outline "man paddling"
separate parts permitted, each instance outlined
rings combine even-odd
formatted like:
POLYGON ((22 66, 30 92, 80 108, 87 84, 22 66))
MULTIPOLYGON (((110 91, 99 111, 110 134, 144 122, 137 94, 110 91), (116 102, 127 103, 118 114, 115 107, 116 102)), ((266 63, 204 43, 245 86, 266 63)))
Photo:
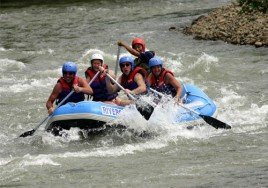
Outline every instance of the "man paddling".
POLYGON ((93 91, 91 87, 87 84, 86 80, 80 77, 76 76, 77 71, 77 67, 75 63, 73 62, 65 62, 62 67, 62 74, 63 76, 59 79, 54 87, 54 88, 46 103, 47 111, 48 109, 48 114, 52 114, 54 110, 53 105, 53 104, 56 99, 56 104, 60 103, 72 90, 72 88, 75 92, 62 104, 66 104, 68 102, 79 102, 84 100, 85 99, 84 94, 92 95, 93 91))
MULTIPOLYGON (((138 67, 134 68, 134 61, 132 57, 130 56, 124 56, 120 58, 119 63, 119 64, 122 74, 118 79, 118 83, 125 89, 126 94, 135 95, 145 94, 147 91, 145 80, 147 76, 147 72, 142 68, 138 67)), ((106 83, 108 91, 112 93, 116 92, 120 90, 119 86, 115 84, 112 84, 111 80, 107 77, 106 79, 106 83)), ((117 97, 116 103, 119 105, 124 106, 133 103, 133 101, 131 100, 122 100, 117 97)), ((100 67, 100 71, 105 72, 105 69, 102 67, 100 67)))

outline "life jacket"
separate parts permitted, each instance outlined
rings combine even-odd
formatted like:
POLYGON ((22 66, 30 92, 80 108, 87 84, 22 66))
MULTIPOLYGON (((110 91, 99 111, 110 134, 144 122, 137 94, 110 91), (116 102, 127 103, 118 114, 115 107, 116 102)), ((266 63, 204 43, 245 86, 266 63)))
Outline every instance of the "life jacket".
MULTIPOLYGON (((106 75, 101 74, 100 73, 96 79, 91 83, 91 87, 93 90, 93 101, 109 101, 114 99, 119 95, 116 93, 110 94, 109 95, 106 87, 105 76, 106 75)), ((91 80, 97 72, 90 67, 86 70, 85 74, 86 76, 90 77, 91 80)))
POLYGON ((144 79, 145 80, 146 80, 147 74, 146 70, 144 70, 144 69, 140 67, 135 67, 137 68, 133 68, 135 69, 131 71, 129 75, 122 74, 121 79, 121 85, 126 89, 132 90, 137 88, 138 86, 138 85, 134 80, 135 75, 138 73, 142 74, 142 75, 144 79))
MULTIPOLYGON (((72 91, 73 85, 77 85, 78 83, 78 78, 79 77, 75 76, 72 83, 67 83, 62 77, 56 82, 59 83, 60 83, 62 87, 62 90, 57 99, 56 104, 58 104, 72 91)), ((85 99, 84 95, 85 94, 81 92, 79 93, 74 92, 63 104, 65 104, 69 102, 79 102, 84 100, 85 99)))
POLYGON ((168 95, 170 95, 170 94, 174 97, 176 94, 177 93, 175 89, 172 85, 168 84, 165 84, 164 79, 167 73, 169 73, 173 76, 175 75, 169 70, 164 69, 166 68, 162 68, 160 75, 157 77, 151 73, 150 74, 148 77, 148 81, 150 85, 150 87, 158 91, 159 92, 164 93, 168 95))
POLYGON ((149 64, 149 60, 153 57, 154 57, 155 54, 154 51, 148 51, 140 53, 140 56, 134 60, 135 67, 140 67, 146 70, 148 74, 150 71, 149 64))

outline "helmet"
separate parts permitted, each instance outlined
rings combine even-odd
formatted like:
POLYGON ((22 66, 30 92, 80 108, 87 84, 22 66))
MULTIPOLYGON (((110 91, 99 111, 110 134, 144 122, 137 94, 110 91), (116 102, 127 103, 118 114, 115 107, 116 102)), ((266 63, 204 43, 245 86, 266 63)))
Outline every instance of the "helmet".
POLYGON ((134 45, 138 44, 142 45, 142 50, 144 53, 145 49, 145 41, 144 43, 143 39, 139 38, 134 38, 132 42, 132 48, 134 48, 134 45))
POLYGON ((65 62, 62 67, 62 73, 65 72, 74 72, 76 75, 77 71, 77 67, 75 63, 73 62, 65 62))
POLYGON ((96 53, 91 56, 91 60, 90 60, 92 64, 92 61, 97 59, 102 61, 103 64, 103 56, 100 54, 96 53))
POLYGON ((150 70, 153 66, 161 65, 162 68, 163 64, 163 61, 158 57, 156 56, 152 58, 149 60, 149 66, 150 70))
POLYGON ((120 65, 124 63, 129 62, 131 65, 131 69, 135 68, 134 67, 134 59, 130 56, 124 56, 120 58, 119 61, 119 65, 120 65))

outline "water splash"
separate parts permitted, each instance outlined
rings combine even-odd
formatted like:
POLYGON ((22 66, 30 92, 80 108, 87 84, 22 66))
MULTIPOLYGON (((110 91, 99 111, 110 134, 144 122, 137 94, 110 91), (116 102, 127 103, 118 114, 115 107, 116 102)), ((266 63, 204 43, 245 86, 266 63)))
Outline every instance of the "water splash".
POLYGON ((229 122, 233 127, 232 130, 237 133, 242 132, 246 132, 257 131, 266 127, 267 127, 268 107, 266 104, 260 105, 253 103, 248 106, 246 96, 244 96, 240 95, 231 89, 223 87, 220 89, 222 96, 223 97, 217 98, 217 104, 223 108, 219 109, 220 112, 218 117, 224 120, 229 122))
POLYGON ((8 59, 0 59, 0 71, 1 73, 8 72, 17 72, 25 69, 26 67, 24 63, 19 61, 8 59))
POLYGON ((198 68, 202 67, 202 70, 203 68, 205 72, 209 73, 210 71, 211 66, 213 65, 217 65, 218 60, 219 62, 218 58, 211 55, 209 55, 205 53, 204 53, 196 60, 198 61, 196 61, 187 68, 190 69, 194 69, 198 67, 198 68))
POLYGON ((31 156, 30 154, 26 154, 28 155, 23 156, 21 163, 20 161, 20 166, 24 167, 29 166, 40 166, 47 165, 60 166, 60 164, 56 162, 54 162, 49 156, 45 154, 41 154, 36 156, 31 156))

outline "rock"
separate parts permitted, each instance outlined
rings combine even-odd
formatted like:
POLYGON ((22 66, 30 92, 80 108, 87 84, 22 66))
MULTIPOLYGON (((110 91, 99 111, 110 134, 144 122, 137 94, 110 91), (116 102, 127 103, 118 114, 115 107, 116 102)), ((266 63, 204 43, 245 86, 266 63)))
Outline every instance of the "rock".
POLYGON ((229 43, 240 44, 249 44, 254 45, 257 47, 264 46, 268 47, 268 31, 267 27, 268 19, 268 14, 263 13, 258 11, 249 12, 245 13, 241 13, 241 7, 234 5, 225 6, 214 10, 205 15, 200 15, 197 19, 193 20, 190 26, 184 27, 182 33, 189 35, 194 35, 194 39, 201 40, 199 39, 208 40, 222 40, 229 43))
POLYGON ((176 30, 176 27, 171 27, 170 26, 169 31, 176 30))
POLYGON ((263 45, 262 42, 257 41, 257 43, 256 41, 254 45, 257 47, 261 47, 263 45))

